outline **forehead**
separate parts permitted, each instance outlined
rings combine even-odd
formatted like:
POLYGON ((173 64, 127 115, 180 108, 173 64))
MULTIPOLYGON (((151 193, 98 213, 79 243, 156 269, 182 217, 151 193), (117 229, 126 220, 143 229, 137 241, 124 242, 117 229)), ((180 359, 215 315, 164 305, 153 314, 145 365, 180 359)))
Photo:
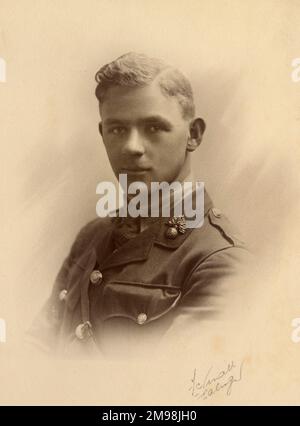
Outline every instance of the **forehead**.
POLYGON ((117 86, 109 88, 106 93, 100 109, 101 116, 103 120, 110 118, 114 118, 127 120, 140 119, 150 116, 160 115, 172 121, 183 120, 181 108, 176 97, 167 96, 162 93, 161 89, 157 83, 153 82, 152 84, 142 87, 138 87, 132 88, 117 86))

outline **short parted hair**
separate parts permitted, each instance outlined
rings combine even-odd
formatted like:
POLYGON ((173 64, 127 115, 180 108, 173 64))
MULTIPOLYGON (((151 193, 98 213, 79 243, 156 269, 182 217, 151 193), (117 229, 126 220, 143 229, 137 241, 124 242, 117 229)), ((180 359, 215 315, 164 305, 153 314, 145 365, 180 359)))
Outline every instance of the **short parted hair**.
POLYGON ((95 94, 101 105, 104 101, 106 92, 109 88, 117 86, 130 87, 134 88, 149 85, 156 79, 164 95, 177 98, 182 111, 183 118, 188 119, 194 118, 195 112, 195 108, 192 89, 191 85, 187 78, 178 70, 155 58, 151 58, 143 54, 130 52, 123 55, 110 63, 103 66, 96 74, 95 79, 98 84, 96 88, 95 94))

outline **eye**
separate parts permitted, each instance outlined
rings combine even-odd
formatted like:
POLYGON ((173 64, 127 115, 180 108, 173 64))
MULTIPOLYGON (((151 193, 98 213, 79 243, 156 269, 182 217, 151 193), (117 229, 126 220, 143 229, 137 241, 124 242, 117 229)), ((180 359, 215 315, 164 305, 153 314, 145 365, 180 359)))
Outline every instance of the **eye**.
POLYGON ((146 131, 152 134, 155 134, 161 132, 167 132, 171 131, 171 127, 168 124, 159 122, 151 122, 153 123, 148 123, 146 126, 146 131))
POLYGON ((168 131, 170 130, 165 126, 161 124, 149 124, 147 127, 147 131, 150 133, 154 134, 159 132, 168 131))
POLYGON ((114 135, 121 135, 125 133, 126 132, 126 128, 121 126, 116 126, 114 127, 113 127, 109 129, 109 133, 112 133, 114 135))
POLYGON ((150 133, 155 133, 159 131, 160 130, 161 130, 160 126, 156 125, 152 125, 148 126, 148 129, 150 133))

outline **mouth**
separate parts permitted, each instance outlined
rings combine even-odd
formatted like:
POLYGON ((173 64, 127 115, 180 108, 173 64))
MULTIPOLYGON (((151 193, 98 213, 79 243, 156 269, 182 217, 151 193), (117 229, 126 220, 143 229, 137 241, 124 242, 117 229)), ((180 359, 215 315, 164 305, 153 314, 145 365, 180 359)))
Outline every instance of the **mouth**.
POLYGON ((150 168, 132 167, 125 167, 127 168, 122 168, 120 171, 120 173, 129 174, 142 174, 147 173, 150 169, 150 168))

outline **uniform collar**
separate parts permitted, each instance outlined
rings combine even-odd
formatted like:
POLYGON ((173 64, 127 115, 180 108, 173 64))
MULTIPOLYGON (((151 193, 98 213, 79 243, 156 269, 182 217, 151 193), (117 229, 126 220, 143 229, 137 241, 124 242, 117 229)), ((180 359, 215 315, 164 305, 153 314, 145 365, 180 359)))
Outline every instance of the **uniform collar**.
MULTIPOLYGON (((96 248, 98 262, 101 270, 109 269, 115 267, 135 262, 143 261, 147 259, 154 244, 162 246, 173 250, 179 247, 192 232, 194 228, 189 228, 182 234, 179 233, 175 239, 168 239, 165 234, 167 227, 168 218, 158 218, 159 220, 154 223, 133 238, 129 240, 117 250, 112 252, 109 256, 104 259, 103 241, 99 242, 96 248)), ((213 205, 209 196, 204 189, 204 215, 206 216, 208 212, 213 205)), ((110 239, 113 239, 113 223, 110 230, 110 239)))
MULTIPOLYGON (((142 232, 146 228, 157 222, 160 218, 155 217, 145 216, 135 218, 129 217, 118 217, 119 208, 116 212, 117 216, 112 218, 112 222, 118 227, 120 228, 124 226, 124 237, 126 240, 126 233, 129 239, 131 234, 133 235, 142 232)), ((191 182, 193 186, 190 190, 194 189, 196 184, 192 170, 190 172, 183 180, 177 181, 182 185, 174 190, 173 195, 173 200, 177 201, 182 200, 183 196, 187 196, 187 193, 183 186, 185 182, 191 182)), ((164 199, 160 205, 160 212, 162 210, 164 203, 164 199)), ((174 208, 172 200, 171 201, 171 215, 174 208)))

